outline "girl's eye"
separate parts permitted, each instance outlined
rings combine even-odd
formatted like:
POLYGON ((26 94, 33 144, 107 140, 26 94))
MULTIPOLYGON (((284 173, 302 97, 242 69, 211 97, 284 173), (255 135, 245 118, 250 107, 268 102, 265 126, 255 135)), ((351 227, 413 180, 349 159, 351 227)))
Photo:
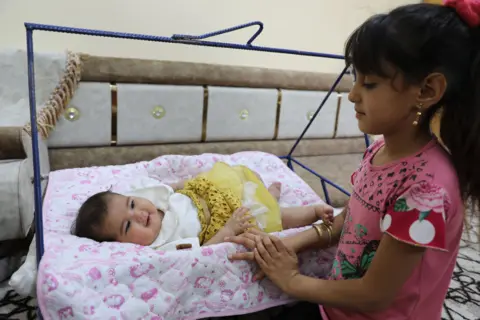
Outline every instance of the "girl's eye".
POLYGON ((377 84, 375 83, 365 83, 364 81, 363 86, 364 87, 367 89, 373 89, 375 88, 377 84))
POLYGON ((127 221, 125 229, 125 233, 127 233, 130 227, 130 223, 131 225, 130 221, 127 221))
POLYGON ((130 204, 130 208, 133 209, 134 209, 135 205, 134 200, 132 200, 130 204))

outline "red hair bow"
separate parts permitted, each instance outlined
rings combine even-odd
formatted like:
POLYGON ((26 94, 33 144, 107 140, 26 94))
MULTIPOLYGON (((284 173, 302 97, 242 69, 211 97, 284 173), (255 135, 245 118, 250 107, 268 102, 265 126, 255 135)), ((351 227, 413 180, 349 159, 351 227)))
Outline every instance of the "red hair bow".
POLYGON ((454 8, 459 16, 471 27, 480 27, 480 0, 445 0, 443 5, 454 8))

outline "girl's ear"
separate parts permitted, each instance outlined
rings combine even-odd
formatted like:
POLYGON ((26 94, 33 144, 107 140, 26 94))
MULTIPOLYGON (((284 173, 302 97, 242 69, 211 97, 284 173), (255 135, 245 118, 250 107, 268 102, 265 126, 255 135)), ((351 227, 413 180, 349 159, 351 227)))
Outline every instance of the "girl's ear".
POLYGON ((425 78, 421 87, 420 92, 417 99, 417 103, 423 105, 427 109, 436 104, 442 99, 446 90, 447 86, 447 82, 444 74, 440 73, 431 73, 425 78))

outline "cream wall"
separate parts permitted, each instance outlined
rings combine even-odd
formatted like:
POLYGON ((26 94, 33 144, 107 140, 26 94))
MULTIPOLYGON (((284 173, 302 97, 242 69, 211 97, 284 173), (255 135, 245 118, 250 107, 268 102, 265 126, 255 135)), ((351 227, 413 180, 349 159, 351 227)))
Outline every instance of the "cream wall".
MULTIPOLYGON (((0 0, 0 48, 7 47, 25 48, 24 21, 40 23, 167 36, 177 33, 201 34, 260 19, 266 26, 262 34, 256 41, 256 45, 284 47, 303 50, 341 53, 345 40, 355 27, 372 14, 386 11, 398 5, 419 1, 399 0, 337 0, 333 1, 319 0, 239 0, 235 1, 215 0, 84 0, 78 1, 64 0, 0 0)), ((60 51, 67 49, 99 55, 118 56, 256 66, 291 69, 338 72, 342 65, 342 61, 329 61, 325 59, 307 58, 271 54, 167 44, 137 42, 129 40, 109 39, 72 35, 56 34, 36 31, 34 38, 35 49, 42 51, 60 51)), ((245 42, 256 28, 252 28, 215 38, 217 40, 232 42, 245 42)))

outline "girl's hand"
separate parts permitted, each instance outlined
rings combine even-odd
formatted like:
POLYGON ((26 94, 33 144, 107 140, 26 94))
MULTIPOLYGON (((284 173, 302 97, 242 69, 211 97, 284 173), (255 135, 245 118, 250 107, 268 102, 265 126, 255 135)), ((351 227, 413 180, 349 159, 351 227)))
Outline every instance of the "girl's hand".
POLYGON ((232 236, 235 236, 242 233, 251 228, 255 227, 255 224, 250 222, 254 219, 249 212, 249 208, 241 207, 234 211, 232 215, 223 228, 226 228, 232 236))
POLYGON ((289 248, 283 244, 282 240, 273 236, 255 236, 255 243, 254 256, 255 260, 267 277, 283 291, 288 292, 289 288, 292 288, 296 277, 300 275, 297 255, 289 248))
MULTIPOLYGON (((240 235, 232 237, 225 238, 224 240, 230 242, 241 245, 250 250, 246 252, 237 252, 229 256, 229 260, 234 261, 250 261, 255 262, 255 258, 253 250, 256 248, 256 242, 255 238, 262 236, 269 236, 264 232, 255 228, 253 228, 240 235)), ((264 272, 260 268, 251 280, 254 281, 258 281, 262 280, 265 276, 264 272)))

